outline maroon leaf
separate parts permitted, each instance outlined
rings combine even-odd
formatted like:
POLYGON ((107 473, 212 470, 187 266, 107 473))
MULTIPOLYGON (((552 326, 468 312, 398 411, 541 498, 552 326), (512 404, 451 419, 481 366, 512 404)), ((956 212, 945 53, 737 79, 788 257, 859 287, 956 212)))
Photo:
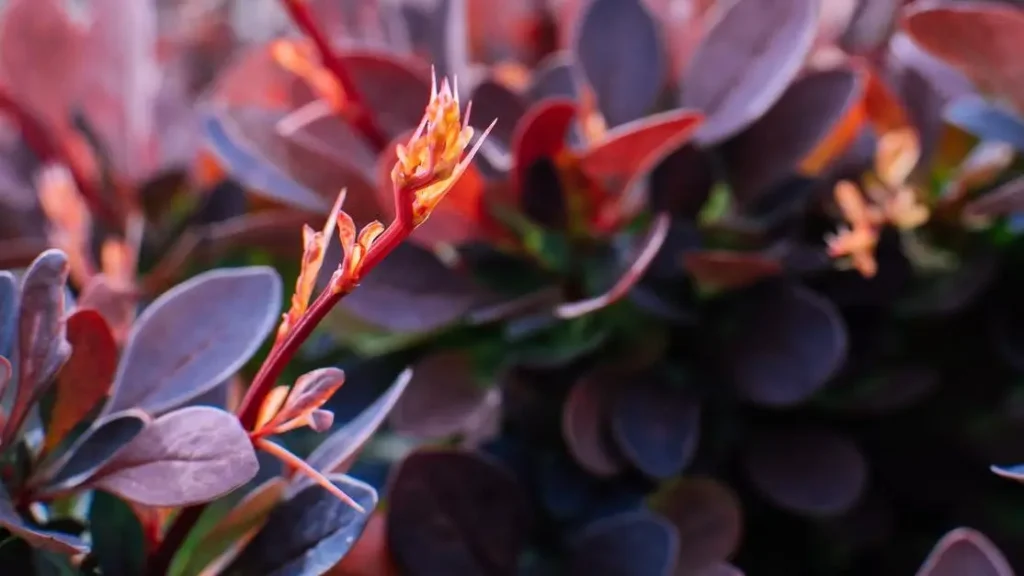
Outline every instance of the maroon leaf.
POLYGON ((468 431, 476 424, 475 420, 485 415, 489 396, 488 391, 476 378, 469 354, 458 352, 441 352, 427 356, 414 365, 412 379, 406 391, 394 407, 388 420, 393 429, 399 433, 430 440, 443 438, 468 431))
POLYGON ((770 110, 759 120, 735 138, 724 144, 723 151, 729 170, 731 189, 740 205, 754 202, 774 185, 796 170, 799 163, 821 143, 844 117, 849 109, 860 101, 865 87, 863 79, 853 70, 841 68, 807 74, 792 84, 770 110))
POLYGON ((526 113, 527 105, 523 98, 494 79, 486 79, 476 86, 472 95, 472 112, 470 116, 470 123, 478 131, 486 130, 492 121, 497 121, 480 152, 486 155, 487 143, 498 143, 505 152, 510 151, 513 141, 514 131, 520 120, 526 113))
POLYGON ((773 407, 789 406, 803 402, 824 386, 845 362, 848 346, 846 327, 838 311, 830 301, 798 285, 768 286, 746 304, 751 308, 743 312, 743 323, 727 344, 724 358, 728 358, 728 370, 739 393, 752 402, 773 407))
POLYGON ((480 455, 454 450, 418 451, 407 457, 398 468, 390 484, 387 529, 388 542, 398 566, 408 575, 459 574, 510 574, 515 572, 519 555, 525 546, 528 527, 528 503, 515 478, 508 472, 480 455), (444 526, 444 530, 421 530, 424 525, 444 526))
POLYGON ((688 477, 673 482, 653 497, 652 508, 671 522, 678 532, 680 545, 675 564, 675 576, 703 575, 715 569, 738 549, 742 531, 743 518, 739 500, 731 489, 710 478, 688 477))
POLYGON ((917 573, 917 576, 1011 576, 1015 573, 1006 558, 992 542, 978 531, 968 528, 957 528, 946 534, 935 546, 917 573))
POLYGON ((558 153, 566 148, 568 134, 576 116, 576 106, 573 101, 564 99, 551 99, 534 106, 521 118, 515 129, 512 146, 514 166, 512 175, 513 189, 516 194, 521 194, 523 183, 527 181, 527 170, 540 158, 555 158, 558 153))
POLYGON ((368 51, 364 52, 350 51, 342 56, 342 61, 359 90, 364 101, 373 103, 375 119, 385 132, 392 139, 417 126, 423 114, 424 107, 430 96, 430 77, 427 69, 415 69, 409 64, 395 57, 368 51))
POLYGON ((81 539, 75 536, 58 532, 36 528, 20 517, 4 487, 0 486, 0 525, 12 534, 25 540, 35 547, 66 555, 74 555, 89 552, 89 546, 81 539))
POLYGON ((868 465, 864 456, 855 444, 844 437, 822 430, 807 430, 802 432, 759 432, 745 451, 743 462, 747 474, 753 484, 762 495, 776 505, 798 514, 814 517, 826 517, 840 515, 848 511, 858 502, 866 487, 868 479, 868 465))
POLYGON ((100 314, 94 310, 79 309, 67 318, 67 338, 72 348, 72 352, 64 369, 59 373, 55 387, 53 402, 46 427, 45 451, 50 451, 93 409, 105 399, 111 387, 117 367, 118 351, 117 344, 109 326, 100 314))
POLYGON ((605 477, 614 475, 623 470, 625 464, 610 438, 610 411, 613 391, 624 377, 611 373, 591 373, 579 379, 570 391, 563 408, 562 417, 562 434, 569 451, 580 466, 595 476, 605 477))
POLYGON ((817 23, 819 3, 805 0, 736 0, 712 27, 694 54, 682 81, 680 103, 684 107, 703 111, 708 119, 696 134, 697 141, 704 145, 716 144, 739 132, 762 116, 779 98, 798 72, 812 45, 817 23))
POLYGON ((238 370, 258 349, 278 320, 281 309, 282 287, 280 277, 269 267, 255 266, 235 269, 223 269, 202 273, 166 292, 146 309, 135 324, 124 350, 111 397, 104 409, 106 414, 137 406, 156 415, 181 405, 218 385, 238 370))
POLYGON ((67 256, 59 250, 47 250, 38 256, 22 278, 18 325, 18 386, 9 417, 4 427, 2 444, 7 445, 18 432, 31 406, 35 404, 47 389, 53 378, 72 352, 66 339, 65 308, 66 286, 69 270, 67 256))
POLYGON ((324 405, 345 382, 345 373, 337 368, 330 367, 315 370, 302 375, 293 386, 281 407, 273 418, 262 427, 265 429, 280 433, 299 426, 310 425, 315 429, 321 427, 326 423, 326 428, 330 428, 330 422, 323 421, 327 416, 323 414, 313 414, 324 405))
POLYGON ((575 54, 584 75, 594 91, 598 106, 609 126, 615 126, 641 118, 653 107, 662 87, 667 69, 667 61, 658 26, 651 13, 640 0, 594 0, 587 5, 576 32, 575 54))
POLYGON ((259 466, 247 432, 233 414, 211 407, 189 407, 168 413, 152 422, 93 477, 92 484, 130 501, 147 506, 176 507, 210 501, 230 492, 256 476, 259 466))
POLYGON ((703 287, 718 289, 739 289, 756 283, 767 278, 779 276, 783 271, 781 262, 777 259, 762 254, 738 252, 723 250, 700 250, 685 252, 681 258, 682 267, 703 287))

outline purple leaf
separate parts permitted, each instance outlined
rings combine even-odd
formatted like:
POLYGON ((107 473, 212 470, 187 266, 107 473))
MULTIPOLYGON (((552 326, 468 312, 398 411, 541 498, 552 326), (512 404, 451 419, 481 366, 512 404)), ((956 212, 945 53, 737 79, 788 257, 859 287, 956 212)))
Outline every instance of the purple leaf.
POLYGON ((855 72, 844 68, 810 73, 797 80, 785 91, 777 103, 760 119, 739 135, 724 144, 723 151, 730 175, 730 183, 737 199, 741 204, 750 204, 795 170, 800 162, 824 140, 852 106, 858 103, 863 93, 864 84, 855 72))
POLYGON ((75 536, 37 528, 32 526, 19 516, 5 489, 0 485, 0 525, 12 534, 25 540, 35 547, 67 555, 74 555, 89 552, 89 546, 82 540, 75 536))
POLYGON ((612 418, 612 428, 615 439, 623 454, 638 470, 655 479, 664 479, 679 473, 689 464, 696 452, 700 430, 700 405, 689 393, 653 375, 642 375, 638 380, 620 390, 613 409, 612 418))
POLYGON ((572 53, 565 51, 550 53, 538 65, 534 72, 531 84, 527 92, 529 101, 535 104, 549 98, 555 98, 560 99, 567 98, 575 100, 579 91, 573 71, 574 58, 572 53))
POLYGON ((970 202, 963 211, 964 216, 973 217, 995 217, 1024 212, 1024 177, 1017 177, 978 197, 970 202))
POLYGON ((258 471, 259 465, 247 432, 233 414, 212 407, 188 407, 166 414, 155 420, 100 470, 91 483, 96 487, 113 493, 127 500, 148 506, 179 507, 210 501, 230 492, 252 479, 258 471))
POLYGON ((15 329, 18 313, 18 284, 13 274, 8 271, 0 271, 0 356, 10 357, 13 348, 15 329))
POLYGON ((652 109, 662 88, 668 65, 658 26, 650 12, 640 0, 593 0, 587 7, 581 19, 575 40, 575 55, 584 75, 594 91, 598 106, 610 128, 641 118, 652 109))
POLYGON ((846 326, 833 303, 799 285, 769 286, 748 302, 750 309, 744 311, 744 319, 735 336, 727 343, 725 356, 733 382, 742 396, 755 403, 774 407, 791 406, 806 400, 822 387, 843 364, 847 356, 848 340, 846 326))
POLYGON ((562 434, 569 451, 579 465, 593 475, 606 477, 619 473, 624 467, 624 462, 616 447, 610 440, 610 412, 613 390, 620 387, 623 377, 613 373, 593 373, 580 378, 570 391, 563 408, 562 417, 562 434))
POLYGON ((422 439, 440 439, 466 431, 471 421, 484 405, 488 391, 476 380, 471 359, 468 354, 456 351, 433 354, 422 359, 414 365, 411 379, 408 388, 395 405, 388 419, 389 423, 396 432, 422 439))
POLYGON ((804 0, 736 0, 713 26, 696 50, 682 79, 680 102, 681 107, 698 109, 706 114, 706 123, 697 131, 696 140, 705 146, 716 144, 736 134, 761 117, 780 97, 798 73, 812 45, 818 19, 819 2, 804 0))
POLYGON ((678 533, 680 543, 675 572, 677 576, 701 575, 719 565, 738 549, 742 533, 743 515, 737 495, 726 486, 710 478, 698 477, 686 477, 671 483, 654 496, 651 507, 674 525, 678 533))
MULTIPOLYGON (((311 467, 325 474, 339 472, 351 461, 384 421, 409 384, 413 373, 411 369, 405 369, 384 394, 357 416, 326 438, 308 457, 307 461, 311 467)), ((290 495, 310 483, 309 479, 298 475, 289 490, 290 495)))
POLYGON ((50 249, 39 255, 22 278, 18 325, 18 385, 13 406, 3 431, 3 445, 7 444, 18 432, 31 406, 38 401, 57 372, 70 355, 71 349, 66 337, 66 284, 69 272, 68 258, 62 251, 50 249))
POLYGON ((957 528, 946 534, 935 546, 917 573, 918 576, 1013 576, 1014 572, 1006 558, 992 542, 978 531, 968 528, 957 528))
POLYGON ((574 575, 605 576, 668 576, 672 571, 679 547, 679 537, 674 527, 667 521, 649 512, 641 510, 601 519, 584 528, 573 540, 569 573, 574 575))
POLYGON ((141 410, 133 409, 107 416, 96 421, 77 438, 63 453, 59 458, 41 468, 37 473, 43 492, 53 493, 73 488, 87 481, 135 438, 151 423, 151 418, 141 410))
POLYGON ((846 438, 823 430, 808 430, 800 433, 760 432, 747 448, 743 461, 746 472, 755 488, 766 498, 779 507, 811 517, 827 517, 840 515, 852 509, 864 492, 868 479, 868 465, 864 456, 855 444, 846 438))
POLYGON ((258 349, 277 321, 281 312, 282 284, 279 275, 269 267, 255 266, 232 269, 223 269, 202 273, 168 291, 146 308, 134 325, 125 347, 110 399, 104 409, 106 414, 138 406, 155 415, 175 408, 213 388, 235 373, 258 349))
POLYGON ((497 121, 486 142, 497 141, 506 152, 511 149, 515 127, 526 112, 527 105, 523 98, 494 79, 486 79, 474 88, 471 100, 473 105, 470 120, 471 125, 478 131, 484 131, 493 121, 497 121))
POLYGON ((229 567, 225 573, 260 574, 271 576, 293 576, 325 573, 345 556, 359 538, 378 500, 377 492, 372 486, 345 475, 338 474, 327 476, 337 487, 353 497, 366 511, 362 514, 318 485, 309 486, 293 495, 273 509, 262 528, 229 567))
POLYGON ((407 574, 512 574, 527 541, 529 504, 514 476, 482 456, 468 452, 452 450, 417 451, 404 460, 393 477, 388 496, 387 540, 397 565, 407 574), (424 526, 445 527, 439 530, 423 530, 424 526))

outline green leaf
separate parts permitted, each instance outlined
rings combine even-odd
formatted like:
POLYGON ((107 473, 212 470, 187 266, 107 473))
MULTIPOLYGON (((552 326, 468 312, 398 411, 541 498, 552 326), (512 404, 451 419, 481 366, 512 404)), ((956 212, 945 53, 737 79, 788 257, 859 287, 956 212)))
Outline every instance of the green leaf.
POLYGON ((88 514, 93 547, 93 553, 104 576, 135 576, 144 572, 147 545, 143 526, 129 504, 109 493, 96 491, 93 495, 88 514))

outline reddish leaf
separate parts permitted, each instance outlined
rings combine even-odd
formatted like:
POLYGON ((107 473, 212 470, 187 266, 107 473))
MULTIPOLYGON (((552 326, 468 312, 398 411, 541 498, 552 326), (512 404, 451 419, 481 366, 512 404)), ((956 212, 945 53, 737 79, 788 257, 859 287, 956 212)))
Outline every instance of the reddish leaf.
POLYGON ((919 570, 917 576, 1011 576, 1015 573, 1006 558, 992 542, 978 531, 968 528, 957 528, 946 534, 935 546, 919 570))
POLYGON ((652 508, 671 522, 679 534, 680 547, 676 562, 675 575, 680 576, 702 575, 724 561, 738 549, 742 531, 743 517, 739 500, 735 493, 726 486, 710 478, 693 477, 676 480, 661 490, 653 497, 652 508))
POLYGON ((1010 99, 1020 111, 1024 111, 1024 75, 1016 46, 1024 30, 1024 13, 1019 8, 1002 3, 990 2, 973 2, 968 4, 949 4, 945 5, 919 4, 910 8, 903 18, 903 27, 917 44, 961 71, 974 80, 984 89, 1010 99))
POLYGON ((425 69, 419 70, 399 58, 369 51, 350 51, 342 55, 342 61, 360 91, 362 98, 373 106, 375 118, 386 134, 393 139, 417 126, 423 114, 424 104, 430 98, 430 78, 429 71, 425 69))
POLYGON ((94 408, 106 398, 112 384, 117 366, 118 351, 116 342, 109 326, 97 311, 81 308, 67 318, 67 337, 72 349, 68 362, 58 376, 52 408, 47 423, 43 452, 51 452, 67 434, 94 408))
POLYGON ((563 408, 562 417, 562 434, 570 453, 585 470, 597 476, 611 476, 624 469, 624 462, 609 437, 610 411, 613 389, 623 378, 611 373, 593 373, 579 379, 570 391, 563 408))
POLYGON ((186 506, 215 499, 237 488, 254 477, 260 468, 248 434, 234 415, 215 408, 205 407, 189 407, 169 413, 155 420, 100 470, 91 482, 96 487, 110 492, 132 502, 149 506, 168 507, 186 506))
POLYGON ((487 390, 476 378, 469 354, 458 352, 442 352, 430 355, 419 361, 413 367, 413 376, 408 388, 394 407, 388 420, 395 431, 421 439, 432 440, 470 431, 479 416, 486 416, 485 411, 489 395, 487 390))
MULTIPOLYGON (((312 424, 316 418, 313 414, 330 399, 333 395, 345 382, 345 374, 341 369, 331 367, 315 370, 302 375, 292 387, 281 408, 271 420, 261 428, 272 433, 280 433, 296 427, 312 424)), ((314 429, 321 425, 317 424, 314 429)))
POLYGON ((90 279, 82 290, 76 303, 79 310, 91 309, 97 311, 103 318, 114 335, 117 342, 123 344, 135 319, 137 305, 134 293, 131 289, 121 287, 101 273, 90 279))
POLYGON ((681 265, 701 286, 717 289, 739 289, 765 279, 777 276, 783 272, 782 265, 777 259, 754 253, 735 252, 723 250, 686 251, 681 258, 681 265))
POLYGON ((570 100, 560 99, 549 99, 529 109, 516 126, 512 146, 514 166, 512 176, 514 194, 521 194, 523 184, 526 180, 526 170, 541 158, 553 159, 566 148, 568 135, 576 116, 576 104, 570 100))

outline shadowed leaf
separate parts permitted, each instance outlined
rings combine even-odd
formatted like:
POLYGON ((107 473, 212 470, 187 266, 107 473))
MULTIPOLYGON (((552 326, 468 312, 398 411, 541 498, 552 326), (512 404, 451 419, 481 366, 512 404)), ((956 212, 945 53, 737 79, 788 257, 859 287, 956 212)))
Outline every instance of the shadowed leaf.
POLYGON ((423 115, 424 103, 428 101, 430 96, 430 83, 429 70, 424 68, 414 69, 403 61, 391 56, 372 51, 350 51, 342 56, 342 61, 351 75, 365 101, 373 104, 375 117, 388 136, 394 139, 408 130, 414 129, 423 115))
POLYGON ((665 79, 667 61, 658 26, 653 16, 640 0, 594 0, 589 3, 576 31, 575 52, 577 60, 588 82, 594 90, 598 105, 608 125, 615 126, 643 117, 653 106, 665 79))
MULTIPOLYGON (((470 122, 476 131, 483 132, 494 120, 498 120, 488 137, 487 142, 497 141, 507 154, 510 151, 515 128, 522 116, 526 113, 527 105, 523 98, 494 79, 486 79, 475 87, 471 100, 473 104, 470 122)), ((487 147, 486 142, 483 151, 487 147)))
POLYGON ((684 253, 681 258, 682 267, 689 273, 700 286, 712 289, 739 289, 756 283, 767 278, 777 277, 783 273, 782 263, 778 259, 755 253, 735 252, 723 250, 697 250, 684 253))
POLYGON ((625 464, 610 438, 610 420, 613 396, 612 392, 623 378, 613 373, 593 373, 579 379, 570 391, 562 410, 562 433, 568 449, 578 464, 590 473, 597 476, 611 476, 621 471, 625 464))
POLYGON ((91 483, 130 501, 149 506, 176 507, 210 501, 237 488, 255 476, 259 466, 247 433, 234 415, 215 408, 205 407, 188 407, 167 414, 155 420, 100 470, 91 483))
POLYGON ((45 452, 53 450, 58 444, 88 413, 105 399, 112 384, 117 366, 118 350, 113 334, 103 317, 95 310, 81 309, 67 317, 67 338, 72 348, 72 352, 63 370, 59 373, 55 387, 55 399, 48 419, 44 447, 45 452))
POLYGON ((576 105, 572 100, 560 99, 551 99, 530 108, 515 128, 512 147, 514 165, 512 175, 514 194, 521 194, 528 176, 527 172, 536 161, 542 158, 555 159, 558 154, 566 148, 568 135, 576 116, 576 105))
POLYGON ((710 155, 690 142, 675 150, 659 161, 650 174, 648 201, 651 210, 657 212, 668 212, 675 217, 695 219, 708 198, 716 179, 714 168, 710 155))
POLYGON ((868 464, 863 454, 853 442, 845 438, 823 430, 809 430, 802 432, 760 432, 747 448, 743 460, 746 472, 752 483, 762 495, 776 505, 792 512, 812 517, 829 517, 843 514, 855 505, 866 488, 868 477, 868 464))
POLYGON ((533 74, 532 81, 528 91, 529 102, 536 103, 546 99, 557 99, 566 98, 574 100, 578 95, 579 90, 574 75, 574 56, 568 51, 553 52, 539 63, 533 74))
POLYGON ((723 146, 723 153, 728 167, 731 189, 739 204, 749 204, 795 170, 803 159, 827 138, 849 110, 858 103, 865 85, 854 71, 847 68, 808 73, 792 84, 765 115, 723 146))
POLYGON ((825 384, 846 360, 848 339, 845 325, 834 305, 828 300, 800 286, 783 285, 768 287, 746 303, 751 308, 743 313, 743 322, 725 347, 729 373, 739 393, 752 402, 773 407, 790 406, 805 401, 825 384))
POLYGON ((9 357, 13 348, 18 309, 18 284, 12 273, 5 271, 0 271, 0 356, 9 357))
POLYGON ((811 47, 817 22, 818 3, 805 0, 736 0, 709 31, 695 52, 682 80, 680 105, 705 112, 707 119, 694 137, 700 144, 710 145, 718 143, 739 132, 766 113, 796 76, 811 47))
POLYGON ((273 509, 260 531, 224 573, 237 575, 263 574, 270 576, 302 576, 325 573, 345 556, 359 538, 378 499, 377 493, 372 486, 345 475, 333 475, 328 478, 337 487, 353 497, 367 512, 362 514, 317 485, 310 486, 293 495, 273 509))
POLYGON ((12 534, 25 540, 35 547, 67 555, 72 555, 87 552, 90 548, 81 538, 53 531, 40 529, 32 526, 19 516, 5 489, 0 486, 0 526, 6 529, 12 534))
POLYGON ((672 574, 673 565, 679 549, 679 537, 672 525, 664 519, 645 511, 634 511, 598 520, 576 534, 571 545, 572 551, 568 574, 572 576, 668 576, 672 574))
POLYGON ((680 479, 669 484, 653 497, 651 508, 670 521, 675 527, 679 536, 679 552, 676 561, 675 576, 703 575, 712 570, 736 551, 740 543, 743 519, 739 499, 732 490, 710 478, 693 477, 680 479))
POLYGON ((219 384, 235 373, 258 349, 277 321, 281 310, 282 284, 279 275, 272 268, 256 266, 234 269, 223 269, 202 273, 168 291, 146 308, 135 324, 124 350, 111 397, 103 411, 107 413, 138 406, 155 415, 181 405, 219 384))
POLYGON ((1024 123, 1018 115, 1002 106, 984 99, 976 95, 968 95, 950 102, 943 111, 943 116, 946 121, 984 140, 1005 142, 1013 146, 1019 152, 1024 152, 1024 123))
POLYGON ((88 514, 92 544, 92 551, 104 576, 133 576, 144 573, 147 549, 146 536, 141 522, 129 503, 103 491, 95 491, 92 496, 88 514))
POLYGON ((957 528, 946 534, 935 546, 919 570, 917 576, 1011 576, 1015 573, 1007 560, 991 541, 978 531, 968 528, 957 528))
POLYGON ((67 359, 71 352, 70 344, 66 341, 66 284, 69 272, 68 256, 58 250, 47 250, 36 258, 22 279, 18 323, 18 385, 13 406, 3 431, 3 443, 7 444, 13 436, 17 434, 30 408, 38 401, 57 372, 67 359))
POLYGON ((343 371, 337 368, 330 367, 316 370, 306 373, 298 379, 291 389, 283 404, 276 414, 263 428, 280 432, 299 426, 307 425, 314 411, 322 407, 345 382, 345 375, 343 371))
POLYGON ((477 382, 470 356, 460 352, 441 352, 425 357, 413 366, 413 376, 408 388, 395 405, 388 419, 389 423, 396 432, 424 439, 439 439, 465 431, 473 418, 481 409, 487 397, 487 389, 477 382))
POLYGON ((1024 212, 1024 177, 1018 177, 980 196, 969 203, 964 210, 964 215, 970 217, 988 217, 1003 216, 1015 213, 1024 212))
POLYGON ((107 416, 96 421, 55 461, 41 470, 39 474, 48 491, 59 491, 74 487, 87 481, 141 433, 150 423, 150 417, 140 410, 132 409, 107 416))
POLYGON ((524 546, 528 528, 528 504, 514 476, 481 456, 459 451, 439 450, 414 452, 403 461, 390 483, 388 517, 388 541, 398 565, 407 575, 464 574, 514 575, 518 557, 524 546), (445 526, 444 530, 422 531, 424 525, 445 526))
POLYGON ((652 478, 664 479, 679 473, 690 463, 697 449, 700 430, 700 405, 690 394, 655 375, 644 374, 619 391, 612 411, 612 428, 616 440, 624 456, 639 470, 652 478))

